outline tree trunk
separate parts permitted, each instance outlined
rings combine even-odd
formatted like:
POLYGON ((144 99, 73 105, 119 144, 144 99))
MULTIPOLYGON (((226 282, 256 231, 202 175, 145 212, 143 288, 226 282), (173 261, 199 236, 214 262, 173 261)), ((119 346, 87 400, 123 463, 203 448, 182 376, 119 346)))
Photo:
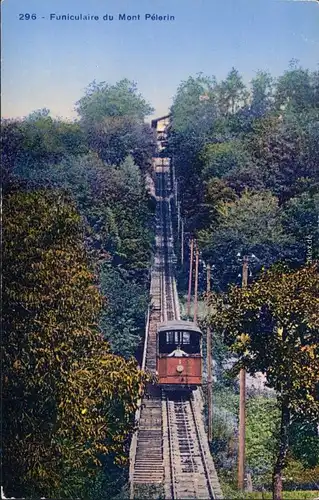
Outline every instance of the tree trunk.
POLYGON ((281 409, 281 423, 279 444, 279 448, 276 462, 274 467, 273 478, 273 500, 282 500, 282 471, 285 466, 285 464, 288 448, 288 433, 290 422, 290 413, 287 400, 285 397, 282 402, 281 409))

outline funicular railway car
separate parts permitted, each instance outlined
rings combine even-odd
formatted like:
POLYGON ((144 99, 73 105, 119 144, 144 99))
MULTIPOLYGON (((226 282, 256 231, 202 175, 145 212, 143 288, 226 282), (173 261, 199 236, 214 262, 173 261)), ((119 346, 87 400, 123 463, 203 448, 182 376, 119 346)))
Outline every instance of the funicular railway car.
POLYGON ((160 324, 157 331, 157 368, 158 384, 167 390, 193 390, 202 384, 202 332, 195 323, 189 321, 175 320, 160 324))

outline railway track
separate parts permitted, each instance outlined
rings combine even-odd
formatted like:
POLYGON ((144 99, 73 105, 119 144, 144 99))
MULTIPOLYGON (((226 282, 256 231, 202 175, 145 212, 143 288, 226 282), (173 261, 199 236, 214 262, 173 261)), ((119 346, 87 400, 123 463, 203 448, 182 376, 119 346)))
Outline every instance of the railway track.
MULTIPOLYGON (((146 390, 139 412, 139 427, 131 458, 131 498, 136 498, 134 491, 138 485, 164 485, 165 498, 178 499, 223 499, 213 462, 209 450, 201 413, 201 397, 197 390, 195 395, 168 394, 151 384, 146 390)), ((163 169, 154 161, 156 173, 157 219, 157 248, 151 281, 151 289, 152 303, 146 335, 145 351, 142 368, 156 373, 156 332, 159 323, 167 320, 180 319, 178 299, 174 274, 174 257, 173 236, 170 209, 170 176, 166 165, 163 169)))
POLYGON ((216 473, 211 467, 207 455, 207 451, 202 443, 202 435, 199 425, 197 414, 198 410, 194 405, 193 396, 177 395, 166 397, 166 410, 167 414, 170 461, 170 477, 171 499, 195 499, 222 498, 221 492, 216 473))
MULTIPOLYGON (((139 418, 139 426, 135 449, 134 464, 134 469, 131 475, 131 484, 133 483, 131 490, 131 495, 134 499, 134 485, 159 484, 164 484, 163 445, 162 393, 159 388, 149 385, 146 389, 145 396, 141 403, 139 418)), ((165 182, 163 174, 157 174, 156 181, 156 193, 158 200, 156 212, 157 239, 157 248, 151 280, 151 288, 152 304, 147 335, 147 340, 145 362, 143 368, 155 373, 156 369, 156 333, 158 324, 168 319, 167 292, 171 289, 168 269, 167 246, 167 206, 165 206, 165 182)))

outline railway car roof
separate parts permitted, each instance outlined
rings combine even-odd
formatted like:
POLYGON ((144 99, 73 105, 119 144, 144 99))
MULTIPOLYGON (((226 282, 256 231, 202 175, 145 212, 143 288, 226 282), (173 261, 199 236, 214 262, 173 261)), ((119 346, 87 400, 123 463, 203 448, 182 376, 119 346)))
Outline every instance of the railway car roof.
POLYGON ((194 322, 181 320, 171 320, 160 324, 158 327, 158 332, 172 331, 175 330, 193 331, 198 333, 202 333, 198 326, 194 322))

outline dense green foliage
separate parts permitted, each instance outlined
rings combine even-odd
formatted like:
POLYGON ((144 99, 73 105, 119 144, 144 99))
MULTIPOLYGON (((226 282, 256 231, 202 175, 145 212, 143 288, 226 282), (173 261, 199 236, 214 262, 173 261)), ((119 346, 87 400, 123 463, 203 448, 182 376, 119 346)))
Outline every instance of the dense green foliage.
POLYGON ((85 136, 78 122, 65 122, 61 120, 53 119, 48 115, 48 110, 41 110, 33 113, 21 121, 5 120, 2 126, 1 144, 2 148, 2 162, 7 174, 12 173, 18 165, 22 171, 26 174, 31 170, 42 165, 55 164, 61 161, 66 155, 70 154, 76 157, 88 151, 85 136))
MULTIPOLYGON (((232 287, 228 294, 221 296, 213 293, 210 298, 212 306, 211 327, 223 332, 225 343, 231 347, 232 351, 239 355, 239 360, 232 369, 235 374, 239 367, 244 367, 251 374, 259 372, 265 373, 268 385, 275 390, 280 405, 281 419, 273 476, 273 485, 275 498, 280 498, 282 485, 282 471, 287 464, 287 455, 289 447, 290 424, 296 419, 300 435, 296 440, 305 452, 303 459, 309 465, 316 465, 317 456, 318 436, 313 435, 314 427, 319 424, 318 377, 319 370, 318 335, 319 317, 318 313, 319 285, 318 266, 313 264, 296 271, 282 270, 278 266, 263 273, 261 278, 247 288, 232 287), (311 455, 303 444, 303 440, 315 447, 311 455), (299 424, 308 423, 308 433, 299 424)), ((298 457, 298 446, 295 442, 295 453, 298 457)))
MULTIPOLYGON (((248 283, 254 282, 264 269, 284 260, 294 270, 319 258, 318 196, 319 190, 319 72, 304 70, 294 60, 287 71, 276 79, 266 72, 258 72, 249 85, 245 85, 239 73, 233 68, 222 82, 202 74, 182 82, 176 93, 171 111, 172 120, 169 134, 167 152, 171 155, 178 184, 178 196, 185 225, 184 267, 178 270, 179 282, 186 291, 187 285, 189 239, 194 236, 198 242, 202 258, 213 266, 211 285, 216 292, 225 292, 231 284, 241 285, 242 255, 249 256, 248 283)), ((297 348, 293 335, 287 338, 287 352, 281 350, 272 333, 272 323, 267 315, 262 326, 256 321, 247 332, 244 324, 240 333, 247 333, 259 341, 244 348, 260 347, 259 357, 254 349, 250 354, 255 360, 257 370, 265 371, 267 363, 278 361, 282 374, 292 386, 291 397, 304 387, 299 396, 299 404, 310 387, 301 366, 311 364, 312 390, 316 369, 308 355, 312 348, 316 349, 313 330, 309 344, 305 341, 305 350, 293 358, 297 348), (294 370, 296 379, 291 380, 294 370)), ((287 477, 296 476, 296 483, 289 479, 283 484, 292 488, 300 486, 313 487, 318 463, 317 447, 318 437, 305 412, 300 416, 294 415, 290 428, 290 451, 287 457, 287 477)), ((265 426, 261 427, 261 415, 268 403, 260 403, 252 397, 248 402, 260 416, 258 422, 248 424, 247 465, 253 476, 254 486, 268 487, 274 462, 271 450, 277 449, 276 436, 280 429, 266 430, 268 419, 264 413, 265 426), (259 463, 264 465, 263 473, 255 467, 259 463), (269 451, 265 450, 268 437, 269 451), (256 428, 256 434, 252 430, 251 424, 256 428)), ((237 418, 237 412, 224 406, 217 396, 214 424, 217 435, 213 447, 222 472, 229 471, 229 481, 235 478, 236 460, 231 451, 236 430, 233 420, 237 418)), ((221 365, 230 357, 225 351, 226 317, 220 315, 220 331, 214 331, 214 356, 217 363, 215 373, 219 383, 223 382, 227 401, 230 382, 221 365)), ((271 303, 270 290, 276 296, 277 292, 268 282, 260 296, 260 322, 266 305, 271 303)), ((306 301, 313 305, 313 316, 317 317, 316 290, 308 290, 306 301)), ((297 315, 294 325, 297 334, 306 329, 306 318, 297 315)), ((206 289, 206 269, 200 264, 199 290, 206 289)), ((297 295, 294 279, 301 286, 296 274, 287 284, 297 295)), ((240 321, 243 305, 241 301, 233 315, 240 321)), ((233 337, 228 343, 236 346, 239 342, 233 337)), ((266 375, 271 384, 274 371, 266 375)), ((247 308, 247 319, 255 313, 247 308)), ((286 289, 286 301, 292 300, 286 289)), ((277 383, 276 390, 281 395, 281 389, 277 383)), ((307 396, 316 398, 312 391, 307 396)), ((285 312, 286 304, 281 304, 285 312)))
POLYGON ((4 452, 5 491, 19 496, 32 495, 90 499, 109 498, 117 495, 127 480, 127 461, 137 399, 143 378, 134 359, 128 359, 139 351, 144 330, 149 288, 149 270, 152 256, 154 203, 144 186, 155 141, 150 128, 143 119, 152 110, 138 93, 135 85, 125 80, 113 86, 92 84, 77 105, 81 118, 77 123, 52 119, 46 109, 35 112, 21 121, 7 120, 2 125, 2 145, 5 234, 4 267, 4 323, 6 334, 4 338, 4 398, 8 402, 4 420, 5 435, 4 452))
MULTIPOLYGON (((115 353, 126 356, 136 354, 143 332, 147 304, 149 269, 153 243, 152 216, 154 208, 151 200, 145 189, 143 177, 139 169, 130 156, 118 167, 106 165, 92 153, 76 158, 68 155, 58 164, 34 169, 23 175, 23 179, 28 179, 33 184, 63 189, 70 193, 76 202, 78 209, 86 223, 85 241, 92 258, 99 262, 98 272, 101 292, 108 298, 104 305, 100 325, 115 353)), ((17 168, 16 172, 22 175, 21 170, 17 168)))
MULTIPOLYGON (((246 416, 246 466, 253 479, 254 488, 262 487, 270 489, 273 465, 275 454, 279 421, 279 409, 275 398, 259 394, 255 395, 249 394, 247 399, 246 416)), ((238 430, 239 395, 237 390, 218 383, 214 386, 213 399, 213 434, 212 451, 216 465, 224 478, 236 489, 237 483, 238 430)))
POLYGON ((148 304, 148 297, 146 292, 141 285, 133 281, 128 281, 125 277, 124 270, 114 268, 107 264, 103 264, 100 275, 101 290, 106 294, 108 299, 107 304, 103 311, 100 322, 100 326, 105 337, 109 342, 113 352, 128 357, 135 354, 144 333, 145 318, 145 314, 148 304))
MULTIPOLYGON (((136 121, 142 126, 141 120, 150 109, 138 93, 134 85, 124 81, 112 87, 104 86, 103 96, 104 107, 94 108, 94 100, 98 91, 96 84, 90 86, 85 97, 77 104, 81 109, 81 123, 65 123, 53 120, 45 109, 34 113, 21 122, 4 122, 2 139, 3 159, 6 169, 8 182, 11 186, 15 178, 25 183, 30 188, 52 188, 67 191, 74 200, 85 223, 85 240, 87 248, 94 260, 100 264, 108 262, 120 270, 115 274, 109 266, 103 268, 103 283, 109 285, 110 289, 102 288, 103 295, 110 296, 109 305, 104 304, 103 321, 103 330, 110 341, 112 334, 112 325, 105 323, 107 315, 113 323, 121 324, 123 310, 117 309, 115 297, 119 278, 124 295, 128 297, 135 293, 135 299, 130 306, 131 312, 125 330, 121 326, 120 330, 135 338, 130 348, 119 342, 115 348, 117 353, 126 355, 135 353, 143 330, 146 300, 148 292, 149 267, 152 253, 154 233, 153 220, 154 202, 146 191, 145 184, 145 169, 150 161, 150 151, 135 143, 134 155, 145 156, 143 165, 137 165, 129 154, 130 150, 125 150, 125 157, 119 164, 115 165, 102 161, 105 155, 100 151, 88 151, 89 138, 86 125, 89 113, 90 124, 99 122, 103 118, 101 113, 110 113, 110 116, 128 116, 136 121), (79 143, 63 149, 60 138, 62 134, 66 144, 73 140, 74 130, 78 132, 79 143), (36 136, 42 154, 35 154, 34 143, 29 140, 30 136, 36 136), (110 303, 115 309, 111 310, 110 303)), ((100 273, 100 268, 96 268, 96 273, 100 273)), ((153 136, 150 144, 154 145, 153 136)), ((107 143, 103 147, 108 150, 107 143)))
POLYGON ((248 470, 254 479, 254 487, 266 484, 271 485, 271 478, 276 449, 278 430, 280 419, 280 413, 276 399, 259 396, 249 398, 247 402, 247 420, 246 443, 246 454, 248 470))
POLYGON ((96 258, 105 259, 108 254, 116 266, 120 264, 131 272, 131 276, 141 281, 145 280, 148 274, 148 265, 152 248, 152 227, 150 215, 153 210, 152 203, 145 189, 143 176, 131 157, 127 157, 118 167, 107 165, 94 154, 90 153, 79 158, 67 155, 60 164, 37 167, 26 172, 20 166, 16 166, 16 174, 35 185, 58 188, 69 191, 77 203, 78 208, 87 225, 87 245, 96 258))
POLYGON ((9 194, 5 199, 4 206, 5 225, 4 229, 3 274, 4 289, 3 300, 3 397, 5 401, 3 416, 3 434, 5 491, 19 495, 38 495, 68 497, 76 494, 86 498, 77 488, 78 478, 97 474, 100 455, 112 464, 115 456, 117 464, 125 461, 127 442, 133 427, 138 391, 142 378, 134 361, 127 362, 111 353, 96 324, 102 300, 88 265, 83 243, 80 218, 72 204, 57 192, 35 191, 9 194))
POLYGON ((240 355, 240 366, 244 366, 253 374, 260 371, 266 374, 268 383, 282 399, 288 398, 290 411, 295 414, 309 414, 310 418, 318 418, 318 401, 316 401, 316 389, 319 366, 317 332, 319 324, 318 306, 319 294, 319 286, 318 265, 308 266, 295 271, 283 269, 277 266, 263 273, 261 277, 246 289, 234 287, 224 296, 210 295, 213 306, 211 320, 213 327, 223 332, 225 342, 231 346, 232 350, 240 355))
POLYGON ((144 123, 144 118, 152 113, 153 109, 138 92, 135 83, 125 79, 113 85, 109 85, 104 82, 98 83, 92 82, 86 90, 86 94, 77 102, 77 110, 81 118, 81 124, 85 132, 90 148, 98 153, 101 158, 108 163, 115 164, 121 163, 128 154, 132 154, 141 168, 146 168, 154 151, 154 140, 150 126, 144 123))
POLYGON ((216 265, 215 276, 217 286, 223 290, 236 281, 239 269, 236 257, 237 253, 254 253, 259 260, 258 269, 284 259, 296 265, 302 264, 306 259, 318 257, 319 239, 318 224, 319 160, 319 104, 318 91, 319 73, 303 70, 294 61, 288 70, 280 77, 275 80, 268 73, 259 72, 251 82, 250 88, 246 87, 237 71, 232 69, 225 80, 220 82, 202 75, 195 78, 191 77, 179 86, 171 109, 172 120, 167 151, 172 156, 179 187, 182 215, 186 223, 185 232, 197 236, 204 258, 216 265), (201 99, 204 94, 207 99, 201 99))

